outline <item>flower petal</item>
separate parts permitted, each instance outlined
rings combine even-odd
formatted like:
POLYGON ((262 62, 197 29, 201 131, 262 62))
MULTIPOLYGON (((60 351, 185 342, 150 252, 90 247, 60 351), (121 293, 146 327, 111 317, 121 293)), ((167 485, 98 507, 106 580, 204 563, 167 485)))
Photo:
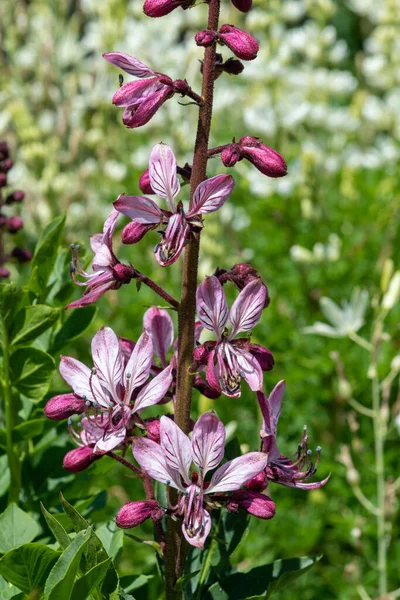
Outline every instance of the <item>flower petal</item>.
POLYGON ((228 308, 226 298, 222 286, 219 281, 214 275, 206 278, 200 285, 196 294, 196 300, 198 316, 201 323, 208 330, 214 331, 219 339, 228 318, 228 308))
POLYGON ((135 128, 140 127, 148 123, 161 106, 170 98, 173 96, 174 92, 170 86, 161 84, 156 88, 155 83, 154 85, 155 91, 148 93, 143 93, 143 96, 139 100, 137 99, 130 105, 125 108, 122 119, 125 126, 131 128, 135 128))
POLYGON ((266 467, 268 460, 268 456, 260 452, 251 452, 229 461, 217 469, 211 478, 210 485, 205 492, 208 493, 224 492, 238 489, 247 481, 258 474, 266 467))
POLYGON ((206 539, 210 532, 212 523, 210 514, 205 509, 202 508, 190 529, 183 521, 182 526, 182 531, 185 538, 190 545, 203 549, 206 539))
POLYGON ((254 280, 246 285, 234 302, 230 311, 230 319, 232 326, 232 331, 230 335, 231 339, 240 332, 249 331, 259 322, 264 305, 266 296, 266 289, 261 280, 254 280))
POLYGON ((171 148, 165 144, 161 143, 154 146, 150 155, 149 164, 149 174, 151 186, 155 193, 159 196, 168 200, 170 210, 174 212, 174 207, 173 200, 180 190, 180 185, 177 176, 176 168, 177 166, 175 157, 171 148))
POLYGON ((108 327, 103 327, 97 332, 92 341, 91 347, 93 362, 96 369, 96 375, 100 383, 105 386, 116 400, 118 385, 121 383, 124 365, 123 358, 119 346, 118 338, 112 329, 108 327))
POLYGON ((76 395, 84 399, 92 401, 93 397, 92 391, 90 387, 90 378, 91 372, 89 368, 75 358, 65 356, 61 356, 61 360, 59 369, 61 375, 66 382, 73 390, 76 395))
POLYGON ((129 403, 133 390, 142 385, 147 381, 153 360, 153 344, 150 336, 147 332, 143 332, 135 346, 125 368, 124 380, 125 390, 125 401, 129 403))
POLYGON ((220 208, 232 191, 235 184, 235 182, 232 176, 222 174, 211 178, 199 184, 195 191, 193 199, 193 207, 186 215, 188 218, 197 214, 206 214, 214 212, 220 208))
POLYGON ((133 408, 133 412, 139 411, 147 407, 158 403, 163 399, 172 383, 172 368, 169 366, 160 373, 147 384, 140 392, 137 397, 133 408))
POLYGON ((120 52, 111 52, 103 54, 103 58, 128 73, 134 76, 139 78, 143 78, 155 75, 155 71, 153 70, 137 59, 127 54, 120 52))
POLYGON ((177 470, 188 485, 190 484, 189 469, 192 461, 191 444, 189 439, 176 424, 174 421, 163 415, 160 420, 160 434, 161 446, 165 459, 167 465, 171 468, 177 470))
POLYGON ((155 354, 159 357, 164 367, 166 364, 166 355, 173 343, 174 337, 174 327, 172 319, 168 312, 168 311, 156 307, 152 307, 144 313, 143 323, 143 327, 149 334, 152 340, 155 354))
POLYGON ((161 242, 156 246, 155 253, 156 258, 160 265, 164 267, 170 266, 172 264, 178 259, 189 237, 190 229, 185 217, 179 213, 175 213, 170 217, 168 225, 163 235, 161 242))
POLYGON ((128 196, 120 195, 114 203, 114 206, 118 212, 127 216, 137 223, 147 225, 161 222, 163 219, 163 214, 157 204, 152 200, 142 196, 128 196))
POLYGON ((126 434, 126 427, 122 427, 116 430, 114 429, 107 431, 105 431, 101 439, 98 440, 93 450, 95 454, 96 453, 104 453, 109 452, 114 449, 125 440, 126 434))
POLYGON ((256 358, 249 352, 237 352, 236 357, 240 370, 241 377, 245 379, 252 391, 258 391, 262 388, 263 382, 263 377, 262 370, 256 358))
POLYGON ((184 492, 185 490, 180 481, 179 472, 169 468, 166 464, 164 452, 159 444, 151 440, 142 437, 140 438, 135 438, 132 447, 133 456, 142 468, 142 469, 148 473, 150 477, 162 483, 170 486, 184 492))
POLYGON ((166 93, 170 93, 169 87, 159 81, 158 78, 152 78, 139 81, 133 81, 123 85, 115 93, 112 100, 113 104, 120 107, 139 107, 142 105, 151 105, 166 93))
POLYGON ((203 476, 210 470, 215 468, 221 461, 224 455, 225 435, 225 428, 223 424, 213 412, 206 412, 198 419, 194 427, 192 437, 192 450, 193 462, 202 470, 203 476))

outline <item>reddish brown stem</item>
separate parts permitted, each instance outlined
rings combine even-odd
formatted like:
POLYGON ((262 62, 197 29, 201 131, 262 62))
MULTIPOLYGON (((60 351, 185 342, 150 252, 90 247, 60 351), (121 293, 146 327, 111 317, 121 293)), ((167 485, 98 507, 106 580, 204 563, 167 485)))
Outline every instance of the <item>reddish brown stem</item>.
MULTIPOLYGON (((200 240, 199 236, 190 242, 185 251, 183 271, 181 299, 178 312, 178 335, 179 339, 177 377, 177 384, 174 419, 177 424, 186 434, 189 430, 193 379, 188 370, 193 360, 195 313, 196 307, 196 294, 200 240)), ((190 182, 190 207, 193 207, 193 196, 198 185, 206 179, 206 172, 208 157, 208 146, 211 126, 215 73, 215 44, 205 49, 203 68, 202 93, 203 102, 200 107, 197 132, 195 144, 192 171, 190 182)), ((182 593, 175 590, 176 581, 182 576, 186 555, 187 545, 183 536, 180 523, 169 518, 168 522, 165 564, 166 600, 178 600, 182 599, 182 593)), ((209 0, 208 15, 208 29, 217 30, 218 26, 220 7, 220 0, 209 0)), ((176 502, 176 490, 170 489, 170 500, 172 504, 176 502)))
POLYGON ((134 465, 125 459, 121 456, 112 451, 111 451, 106 454, 112 458, 135 473, 138 477, 143 477, 143 472, 134 465))
POLYGON ((135 280, 139 281, 143 283, 149 287, 168 303, 176 310, 180 309, 179 308, 179 302, 175 299, 167 292, 155 282, 147 276, 143 274, 135 269, 135 277, 134 275, 135 280))

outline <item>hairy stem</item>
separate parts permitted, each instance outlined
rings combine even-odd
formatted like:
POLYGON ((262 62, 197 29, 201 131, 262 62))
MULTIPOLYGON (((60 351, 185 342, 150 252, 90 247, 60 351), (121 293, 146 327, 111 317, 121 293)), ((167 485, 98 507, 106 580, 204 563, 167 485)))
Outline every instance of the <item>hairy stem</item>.
MULTIPOLYGON (((200 242, 198 237, 191 240, 186 249, 184 259, 181 299, 178 312, 178 335, 179 339, 178 356, 176 400, 175 407, 175 423, 187 434, 189 430, 192 389, 192 375, 188 372, 193 358, 197 279, 200 242)), ((211 126, 215 72, 215 44, 205 49, 203 66, 202 97, 203 101, 199 109, 199 115, 190 186, 190 209, 193 205, 193 196, 198 185, 206 179, 206 172, 208 157, 208 146, 211 126)), ((168 523, 165 563, 166 596, 167 600, 179 600, 183 595, 175 590, 175 584, 183 572, 186 550, 186 543, 181 530, 180 523, 169 518, 168 523)), ((208 29, 217 30, 218 26, 220 7, 220 0, 210 0, 208 8, 208 29)), ((174 490, 170 490, 170 498, 173 504, 176 500, 176 494, 174 490)))
POLYGON ((150 288, 158 294, 162 298, 171 305, 174 309, 179 310, 179 302, 175 299, 167 292, 160 286, 150 278, 144 274, 140 272, 135 270, 135 274, 134 279, 144 284, 150 288))

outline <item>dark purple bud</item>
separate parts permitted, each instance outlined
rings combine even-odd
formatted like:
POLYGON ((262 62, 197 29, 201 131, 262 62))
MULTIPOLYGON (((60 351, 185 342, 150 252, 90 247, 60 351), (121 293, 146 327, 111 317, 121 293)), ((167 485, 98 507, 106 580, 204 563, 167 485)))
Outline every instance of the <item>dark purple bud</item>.
POLYGON ((181 176, 185 183, 190 183, 190 181, 192 170, 192 166, 187 163, 184 163, 186 164, 182 167, 177 166, 177 174, 181 176))
POLYGON ((118 527, 127 529, 136 527, 151 517, 153 521, 160 521, 164 515, 164 511, 156 500, 147 500, 145 501, 137 501, 128 503, 121 508, 116 517, 116 523, 118 527))
POLYGON ((228 512, 236 512, 240 509, 244 510, 252 515, 262 519, 270 519, 274 516, 276 511, 275 504, 268 496, 257 492, 249 491, 243 489, 233 492, 227 505, 228 512))
POLYGON ((25 192, 21 190, 17 190, 7 196, 6 199, 6 204, 11 204, 15 202, 20 202, 24 199, 25 195, 25 192))
POLYGON ((232 4, 239 10, 242 12, 248 12, 252 7, 252 0, 232 0, 232 4))
POLYGON ((6 174, 2 173, 0 173, 0 188, 5 187, 7 184, 7 178, 6 174))
POLYGON ((213 400, 218 399, 221 395, 220 391, 210 386, 209 383, 202 378, 201 375, 195 375, 193 382, 193 387, 197 389, 202 395, 208 398, 213 400))
POLYGON ((243 60, 254 60, 257 56, 259 48, 258 42, 253 36, 242 30, 232 25, 226 24, 221 26, 218 35, 219 40, 231 49, 237 57, 243 60))
POLYGON ((139 187, 142 192, 149 195, 154 194, 154 192, 151 186, 150 181, 149 173, 149 169, 147 169, 147 170, 143 172, 139 179, 139 187))
POLYGON ((160 443, 160 419, 156 418, 150 418, 145 421, 146 425, 147 433, 148 438, 157 443, 160 443))
POLYGON ((119 337, 119 347, 124 356, 126 362, 128 361, 132 353, 135 346, 135 342, 127 338, 123 337, 119 337))
POLYGON ((239 141, 242 157, 248 160, 261 172, 265 175, 275 178, 285 176, 287 173, 287 166, 285 161, 279 153, 260 142, 259 142, 258 138, 248 136, 243 138, 239 141))
POLYGON ((3 173, 7 173, 13 166, 14 163, 13 162, 11 158, 7 158, 1 163, 0 164, 0 169, 3 173))
POLYGON ((240 148, 238 144, 229 144, 221 153, 221 159, 225 167, 233 167, 237 162, 241 160, 240 148))
POLYGON ((0 228, 3 228, 6 224, 7 226, 8 219, 4 215, 0 215, 0 228))
POLYGON ((0 267, 0 279, 4 279, 9 277, 10 276, 10 272, 7 268, 3 267, 0 267))
POLYGON ((194 4, 195 0, 146 0, 143 7, 143 11, 147 16, 155 18, 164 16, 168 14, 178 7, 187 8, 194 4))
POLYGON ((134 276, 135 272, 131 266, 120 263, 118 263, 112 268, 113 276, 119 283, 126 284, 130 282, 134 276))
POLYGON ((194 349, 193 354, 194 361, 199 365, 205 364, 207 363, 210 351, 203 345, 199 345, 194 349))
POLYGON ((85 400, 72 393, 67 393, 56 396, 50 399, 46 404, 44 411, 46 417, 52 420, 63 420, 68 418, 75 414, 80 414, 84 411, 85 405, 85 400))
POLYGON ((174 92, 177 93, 181 94, 183 96, 187 94, 190 90, 190 87, 186 80, 177 79, 173 83, 174 92))
POLYGON ((63 462, 63 467, 67 470, 71 472, 78 472, 82 471, 86 469, 95 461, 103 457, 101 454, 93 454, 93 448, 87 446, 83 446, 69 451, 65 456, 63 462))
POLYGON ((134 221, 126 225, 122 231, 121 237, 124 244, 133 244, 139 242, 144 236, 147 232, 155 228, 158 225, 149 225, 138 223, 134 221))
POLYGON ((218 35, 216 31, 208 30, 203 30, 201 31, 195 35, 195 41, 198 46, 205 47, 211 46, 215 41, 218 35))
POLYGON ((32 254, 29 250, 25 248, 15 247, 12 251, 10 256, 15 259, 20 263, 22 263, 29 262, 32 258, 32 254))
POLYGON ((6 141, 0 140, 0 161, 4 160, 5 159, 9 156, 9 149, 8 145, 6 141))
MULTIPOLYGON (((218 278, 221 284, 224 285, 227 281, 231 281, 240 291, 249 283, 257 279, 262 279, 256 270, 251 265, 244 263, 240 263, 233 266, 229 271, 218 269, 216 270, 215 274, 218 278)), ((264 305, 265 309, 269 305, 270 299, 267 286, 264 284, 266 291, 266 297, 264 305)))
POLYGON ((273 369, 274 365, 274 359, 271 352, 267 349, 257 344, 250 344, 249 349, 250 353, 256 358, 260 366, 263 371, 269 371, 273 369))
POLYGON ((245 483, 245 487, 252 491, 260 493, 262 492, 267 488, 268 484, 268 479, 266 474, 265 471, 261 471, 258 475, 254 477, 245 483))
POLYGON ((10 233, 15 233, 20 230, 23 226, 23 221, 21 217, 17 216, 13 216, 7 220, 7 224, 6 225, 9 232, 10 233))
POLYGON ((237 59, 233 57, 231 57, 221 65, 221 69, 225 72, 230 75, 238 75, 243 72, 244 68, 244 65, 237 59))

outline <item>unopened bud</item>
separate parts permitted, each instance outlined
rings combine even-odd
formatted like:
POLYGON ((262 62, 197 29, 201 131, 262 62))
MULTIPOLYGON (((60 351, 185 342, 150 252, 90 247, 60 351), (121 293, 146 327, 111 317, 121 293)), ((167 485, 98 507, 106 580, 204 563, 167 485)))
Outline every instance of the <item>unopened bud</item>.
POLYGON ((245 487, 254 492, 262 493, 267 487, 268 485, 268 479, 266 474, 265 471, 261 471, 258 475, 249 480, 245 483, 245 487))
POLYGON ((194 4, 195 0, 146 0, 143 7, 143 11, 147 16, 155 18, 164 16, 168 14, 178 7, 187 8, 194 4))
POLYGON ((86 469, 95 461, 101 458, 102 455, 93 453, 93 448, 87 446, 83 446, 69 451, 65 456, 63 462, 63 467, 67 470, 71 472, 78 472, 82 471, 86 469))
POLYGON ((254 516, 263 519, 271 519, 275 514, 276 509, 275 504, 268 496, 260 493, 246 490, 236 490, 232 495, 227 505, 228 512, 237 512, 239 508, 254 516))
POLYGON ((178 93, 184 96, 185 95, 190 91, 190 87, 186 80, 178 79, 173 82, 174 89, 175 93, 178 93))
POLYGON ((206 364, 209 356, 209 350, 203 345, 199 345, 194 349, 193 354, 194 361, 199 365, 201 365, 206 364))
POLYGON ((274 365, 274 359, 272 353, 267 349, 257 344, 250 344, 249 350, 251 354, 255 357, 263 371, 269 371, 273 369, 274 365))
POLYGON ((164 511, 156 500, 147 500, 145 501, 137 501, 128 503, 121 508, 116 517, 116 523, 118 527, 127 529, 136 527, 151 517, 153 521, 158 521, 163 517, 164 511))
POLYGON ((149 230, 154 229, 154 225, 149 225, 138 223, 133 221, 127 224, 122 231, 122 242, 125 244, 133 244, 139 242, 149 230))
POLYGON ((7 268, 3 267, 0 267, 0 279, 5 279, 9 277, 10 276, 10 272, 7 268))
POLYGON ((115 280, 120 283, 125 284, 129 283, 134 276, 134 270, 131 266, 120 263, 117 263, 112 269, 113 275, 115 280))
POLYGON ((14 163, 13 162, 11 158, 7 158, 1 163, 0 164, 0 169, 3 173, 7 173, 13 166, 14 163))
POLYGON ((17 190, 7 196, 5 200, 6 204, 11 204, 15 202, 20 202, 24 199, 25 195, 25 192, 21 190, 17 190))
POLYGON ((142 192, 149 195, 154 194, 154 192, 151 186, 149 174, 149 169, 147 169, 147 170, 143 172, 139 179, 139 187, 142 192))
POLYGON ((244 68, 243 62, 242 64, 240 60, 239 60, 233 57, 231 57, 222 64, 220 68, 225 72, 230 75, 238 75, 243 72, 244 68))
POLYGON ((216 31, 208 30, 203 30, 195 35, 195 41, 198 46, 206 47, 211 46, 214 42, 217 36, 217 32, 216 31))
POLYGON ((0 173, 0 188, 5 187, 7 184, 7 177, 5 173, 0 173))
POLYGON ((8 157, 9 155, 9 148, 7 142, 3 140, 0 140, 0 161, 2 161, 8 157))
POLYGON ((232 50, 237 57, 243 60, 251 60, 256 59, 259 48, 258 42, 253 36, 242 30, 232 25, 224 24, 226 25, 222 25, 218 33, 218 39, 232 50))
POLYGON ((229 167, 233 167, 237 162, 241 160, 240 148, 238 144, 229 144, 221 153, 221 159, 224 166, 229 167))
POLYGON ((75 414, 81 414, 84 410, 86 401, 72 393, 58 395, 52 398, 47 402, 44 410, 45 416, 52 420, 63 420, 68 418, 75 414))
POLYGON ((205 397, 213 400, 217 399, 221 396, 221 392, 210 386, 208 382, 203 379, 201 375, 195 375, 193 382, 193 387, 199 391, 205 397))
POLYGON ((232 4, 239 10, 242 12, 248 12, 252 7, 252 0, 232 0, 232 4))
POLYGON ((160 419, 156 418, 152 418, 145 421, 147 433, 148 438, 157 443, 160 443, 160 419))
POLYGON ((287 166, 282 156, 277 152, 269 147, 258 141, 258 138, 247 136, 239 140, 242 158, 249 160, 262 174, 275 178, 285 176, 287 173, 287 166))
POLYGON ((20 263, 22 263, 29 262, 32 258, 32 254, 30 250, 25 248, 15 247, 12 251, 10 256, 15 259, 20 263))
POLYGON ((17 216, 13 216, 7 220, 7 224, 6 225, 9 232, 10 233, 14 233, 18 232, 22 227, 23 229, 23 221, 21 217, 17 216))

